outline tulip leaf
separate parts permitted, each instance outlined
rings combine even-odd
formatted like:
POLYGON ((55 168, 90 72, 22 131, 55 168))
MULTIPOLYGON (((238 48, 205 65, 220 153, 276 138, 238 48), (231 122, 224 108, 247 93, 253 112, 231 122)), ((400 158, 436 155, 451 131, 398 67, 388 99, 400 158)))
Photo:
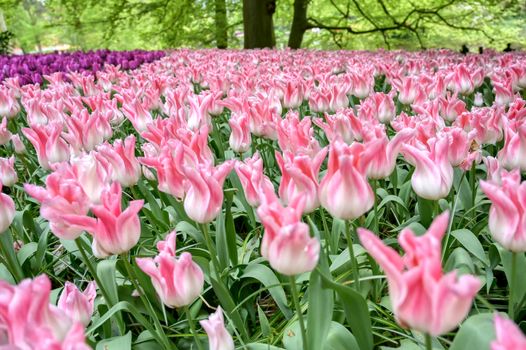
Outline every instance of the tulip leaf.
MULTIPOLYGON (((310 348, 317 349, 322 349, 325 343, 332 319, 334 306, 334 292, 330 289, 324 289, 322 286, 322 280, 317 268, 311 272, 310 277, 308 291, 308 303, 307 324, 315 325, 316 326, 307 327, 307 340, 310 348)), ((328 266, 322 253, 319 259, 325 261, 320 263, 320 265, 324 265, 325 269, 328 270, 328 266)))
POLYGON ((26 261, 33 256, 34 256, 37 251, 38 247, 37 243, 33 242, 29 242, 31 243, 24 244, 20 249, 17 254, 17 257, 19 262, 22 267, 26 261))
POLYGON ((526 279, 524 275, 523 271, 526 271, 526 258, 524 253, 516 253, 516 265, 515 276, 517 280, 512 284, 512 270, 513 253, 505 249, 499 245, 495 244, 499 253, 506 277, 509 286, 514 285, 513 298, 512 302, 516 305, 518 303, 523 300, 526 295, 526 279))
POLYGON ((341 300, 345 315, 354 336, 361 350, 371 350, 373 347, 373 342, 371 320, 368 308, 367 303, 360 293, 349 287, 336 283, 330 278, 321 273, 324 286, 324 288, 329 288, 334 290, 341 300))
MULTIPOLYGON (((329 321, 327 326, 328 330, 326 339, 321 347, 316 347, 309 343, 309 349, 318 350, 316 349, 331 350, 361 350, 355 337, 351 332, 342 325, 334 321, 329 321)), ((284 331, 283 344, 286 350, 303 350, 301 335, 298 321, 296 321, 286 327, 284 331)), ((314 326, 319 326, 318 321, 314 326)))
POLYGON ((6 231, 0 234, 0 238, 1 252, 6 261, 6 266, 16 281, 20 282, 24 278, 24 274, 19 261, 17 258, 14 248, 12 235, 10 231, 6 231))
POLYGON ((253 278, 257 280, 267 287, 269 292, 276 303, 286 318, 290 318, 292 315, 291 311, 287 305, 287 300, 285 292, 273 270, 265 265, 256 263, 253 263, 248 265, 245 269, 243 274, 240 278, 253 278))
POLYGON ((465 249, 482 262, 487 266, 489 266, 489 261, 479 240, 470 230, 466 229, 460 229, 451 232, 452 236, 460 242, 465 249))
POLYGON ((258 317, 263 337, 269 337, 271 333, 271 328, 267 317, 264 312, 258 304, 257 309, 258 313, 258 317))
POLYGON ((213 274, 210 275, 210 280, 212 287, 220 302, 220 304, 223 308, 227 315, 232 321, 237 330, 238 330, 243 338, 248 338, 248 332, 245 323, 238 310, 236 310, 236 304, 232 298, 228 290, 222 282, 215 279, 213 274))
POLYGON ((132 336, 131 331, 122 336, 113 337, 109 339, 105 339, 98 343, 95 350, 124 350, 131 349, 132 343, 132 336))
POLYGON ((479 350, 489 350, 491 342, 495 337, 494 323, 493 322, 494 315, 490 313, 481 313, 470 317, 462 324, 449 349, 454 350, 476 349, 479 350))
POLYGON ((250 343, 252 344, 248 344, 242 349, 253 350, 285 350, 282 348, 270 345, 258 343, 250 343))
POLYGON ((118 300, 118 293, 116 281, 116 266, 117 260, 113 259, 113 260, 106 259, 101 261, 97 265, 97 274, 101 283, 108 294, 108 298, 111 299, 107 301, 112 305, 117 304, 118 300))

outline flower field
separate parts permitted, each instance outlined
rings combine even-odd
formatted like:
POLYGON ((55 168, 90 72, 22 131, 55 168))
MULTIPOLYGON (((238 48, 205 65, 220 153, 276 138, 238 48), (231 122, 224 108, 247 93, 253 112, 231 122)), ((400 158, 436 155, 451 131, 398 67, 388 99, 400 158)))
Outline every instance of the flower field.
POLYGON ((2 58, 0 103, 0 343, 2 349, 81 350, 85 349, 308 350, 437 349, 526 350, 526 338, 520 328, 526 322, 526 181, 526 55, 520 52, 460 55, 443 49, 418 52, 281 51, 178 50, 169 52, 95 52, 2 58))

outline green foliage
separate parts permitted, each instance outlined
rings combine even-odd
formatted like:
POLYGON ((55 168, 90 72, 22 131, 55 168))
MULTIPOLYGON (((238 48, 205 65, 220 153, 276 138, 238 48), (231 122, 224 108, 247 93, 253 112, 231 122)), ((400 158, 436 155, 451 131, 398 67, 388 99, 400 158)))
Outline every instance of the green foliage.
MULTIPOLYGON (((302 47, 325 49, 376 49, 380 48, 409 49, 440 47, 459 49, 462 44, 467 44, 473 52, 480 46, 502 50, 508 42, 518 47, 523 47, 526 30, 524 19, 526 5, 519 1, 471 0, 467 1, 449 0, 422 0, 417 3, 406 0, 383 1, 355 0, 308 0, 308 16, 310 25, 323 27, 307 29, 302 47), (346 28, 351 28, 354 33, 349 32, 346 28)), ((73 49, 93 49, 98 48, 121 49, 161 49, 177 47, 193 47, 200 48, 216 46, 215 0, 89 0, 85 1, 69 0, 0 0, 0 8, 4 10, 8 29, 15 34, 17 46, 26 52, 57 48, 63 44, 73 49)), ((228 44, 231 48, 243 47, 242 1, 226 0, 228 44)), ((280 0, 277 4, 274 20, 276 47, 281 48, 286 46, 292 21, 294 0, 280 0)))

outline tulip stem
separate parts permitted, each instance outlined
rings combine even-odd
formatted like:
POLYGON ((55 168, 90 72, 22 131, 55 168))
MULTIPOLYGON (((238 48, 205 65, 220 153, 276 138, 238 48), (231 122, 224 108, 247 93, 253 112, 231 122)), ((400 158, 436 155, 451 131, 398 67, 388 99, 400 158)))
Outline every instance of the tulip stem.
POLYGON ((351 267, 352 272, 354 280, 355 280, 356 288, 359 292, 360 288, 360 284, 359 271, 357 260, 354 252, 352 236, 351 235, 351 226, 352 226, 350 222, 346 220, 345 223, 345 230, 350 257, 352 266, 351 267))
POLYGON ((215 246, 211 238, 208 228, 207 224, 200 224, 200 226, 204 236, 206 244, 210 254, 212 263, 213 266, 216 271, 215 272, 219 280, 220 272, 220 265, 218 260, 216 251, 215 246))
POLYGON ((124 263, 129 279, 133 286, 137 291, 141 300, 148 311, 151 317, 153 318, 155 326, 160 337, 163 341, 163 345, 166 350, 173 349, 162 327, 159 319, 147 297, 146 297, 138 284, 130 262, 128 253, 124 253, 126 254, 122 254, 122 259, 124 263))
POLYGON ((509 283, 510 287, 509 295, 508 308, 508 313, 511 320, 514 320, 515 315, 514 304, 514 297, 515 285, 517 278, 516 279, 517 261, 517 254, 516 252, 512 252, 511 269, 511 274, 509 283))
POLYGON ((374 179, 372 182, 373 195, 374 201, 374 232, 379 235, 379 231, 378 212, 377 193, 378 180, 374 179))
POLYGON ((428 350, 432 350, 432 340, 431 335, 426 333, 424 336, 425 340, 425 349, 428 350))
POLYGON ((296 281, 295 276, 290 276, 290 282, 291 292, 293 300, 294 305, 298 316, 298 320, 300 328, 302 340, 303 347, 301 347, 305 350, 308 350, 308 344, 306 334, 306 330, 303 317, 303 313, 300 305, 298 292, 296 286, 296 281))
POLYGON ((327 221, 325 215, 324 210, 320 205, 319 209, 321 218, 322 218, 322 222, 324 233, 325 238, 326 240, 325 245, 330 249, 327 249, 327 256, 330 256, 329 252, 333 254, 336 254, 337 250, 337 246, 331 243, 333 242, 332 238, 329 231, 327 221))
POLYGON ((112 301, 109 296, 107 292, 96 271, 91 261, 88 257, 84 248, 82 244, 82 239, 79 237, 75 239, 75 243, 81 256, 84 263, 95 280, 100 291, 105 301, 111 309, 113 305, 112 301))
POLYGON ((195 340, 198 350, 203 350, 203 347, 198 337, 195 327, 194 321, 193 319, 188 305, 184 307, 187 318, 191 332, 195 340))

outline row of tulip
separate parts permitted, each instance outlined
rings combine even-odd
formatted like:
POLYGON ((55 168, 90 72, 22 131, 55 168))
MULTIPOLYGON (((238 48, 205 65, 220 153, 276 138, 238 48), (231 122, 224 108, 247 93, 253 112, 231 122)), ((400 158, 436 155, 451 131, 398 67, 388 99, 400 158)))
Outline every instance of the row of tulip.
POLYGON ((124 51, 96 50, 98 51, 80 52, 67 52, 44 54, 10 55, 0 56, 0 80, 11 78, 16 78, 21 85, 30 84, 41 84, 45 82, 45 76, 58 72, 82 72, 90 74, 94 74, 103 70, 105 65, 119 66, 125 70, 131 69, 132 70, 137 69, 141 64, 151 62, 157 60, 166 54, 162 51, 141 51, 143 50, 124 51))
POLYGON ((448 51, 402 52, 243 51, 180 50, 130 72, 110 66, 92 76, 75 73, 54 73, 46 76, 47 86, 21 85, 9 78, 0 88, 0 181, 4 190, 0 197, 0 278, 0 343, 23 349, 205 349, 221 350, 242 349, 415 349, 526 349, 526 338, 517 326, 526 311, 526 279, 520 273, 526 266, 526 183, 520 177, 526 169, 526 57, 521 53, 462 56, 448 51))

